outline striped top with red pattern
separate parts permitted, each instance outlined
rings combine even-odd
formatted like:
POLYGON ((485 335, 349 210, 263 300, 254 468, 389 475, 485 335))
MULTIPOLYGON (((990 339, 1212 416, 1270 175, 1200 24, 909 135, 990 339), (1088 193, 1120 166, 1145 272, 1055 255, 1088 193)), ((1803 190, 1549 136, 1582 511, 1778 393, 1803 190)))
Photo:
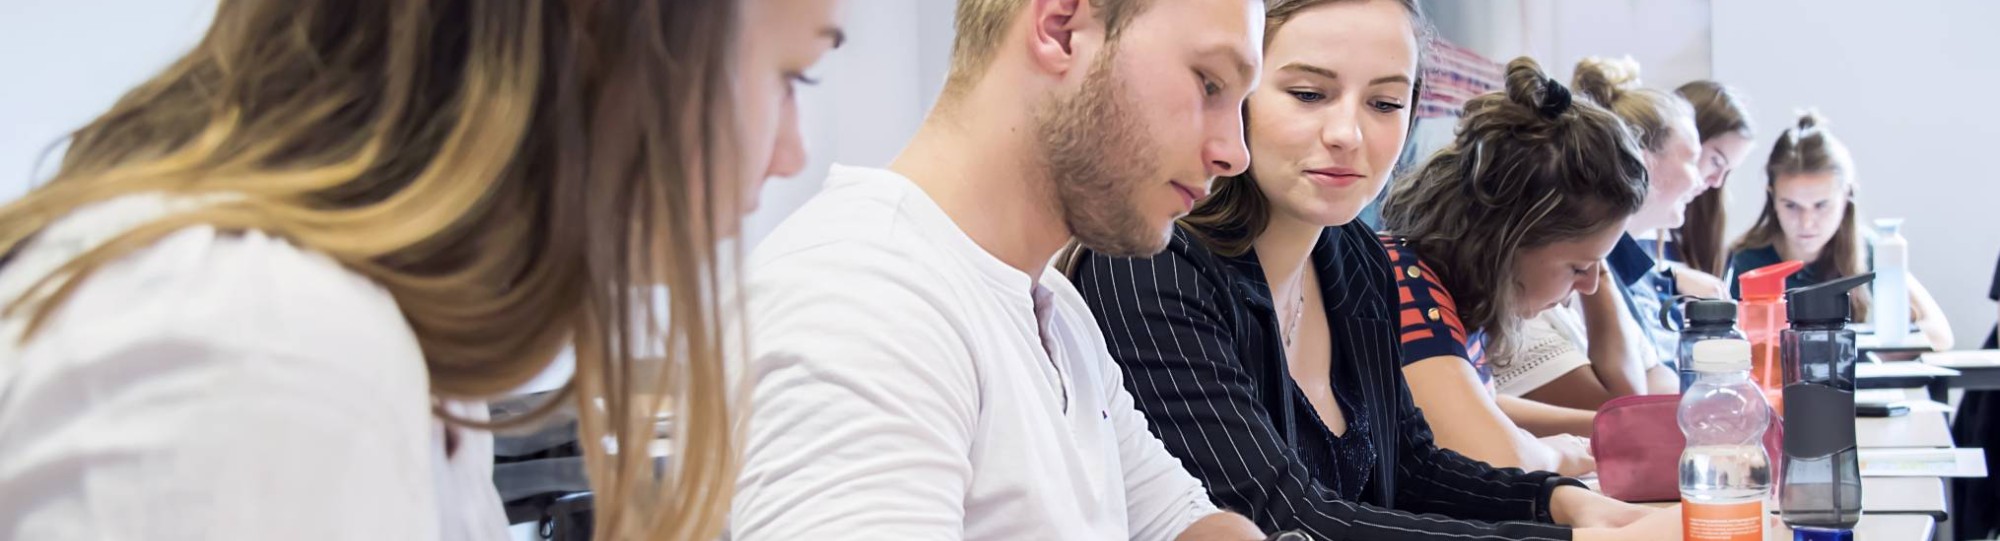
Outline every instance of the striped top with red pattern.
POLYGON ((1401 238, 1382 234, 1379 238, 1385 248, 1394 269, 1399 297, 1399 330, 1402 346, 1402 362, 1405 366, 1418 361, 1441 356, 1452 356, 1467 360, 1479 375, 1482 383, 1492 386, 1491 373, 1483 354, 1484 332, 1476 329, 1468 332, 1461 321, 1455 301, 1429 265, 1401 238))

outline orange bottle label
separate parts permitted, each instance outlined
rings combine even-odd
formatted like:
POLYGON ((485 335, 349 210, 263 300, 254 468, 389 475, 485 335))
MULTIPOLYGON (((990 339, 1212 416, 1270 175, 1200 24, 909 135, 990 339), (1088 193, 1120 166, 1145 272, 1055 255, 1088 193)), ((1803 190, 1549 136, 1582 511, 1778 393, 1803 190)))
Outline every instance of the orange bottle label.
POLYGON ((1760 500, 1730 504, 1706 504, 1683 500, 1682 508, 1683 520, 1683 540, 1688 541, 1759 541, 1763 540, 1764 512, 1764 502, 1760 500))

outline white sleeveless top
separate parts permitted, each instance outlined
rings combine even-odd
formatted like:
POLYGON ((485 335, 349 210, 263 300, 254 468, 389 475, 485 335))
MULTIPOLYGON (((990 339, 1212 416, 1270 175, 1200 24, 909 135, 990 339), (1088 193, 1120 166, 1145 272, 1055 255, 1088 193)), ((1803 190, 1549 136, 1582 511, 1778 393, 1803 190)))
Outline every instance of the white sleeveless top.
MULTIPOLYGON (((209 227, 190 227, 104 266, 84 283, 29 342, 20 342, 26 318, 0 319, 0 539, 292 540, 351 539, 472 540, 505 539, 507 525, 492 479, 491 436, 460 429, 456 452, 446 457, 443 425, 432 416, 426 368, 414 334, 387 291, 327 258, 263 234, 219 235, 209 227)), ((82 209, 45 230, 0 268, 0 301, 10 301, 50 270, 133 227, 201 203, 135 195, 82 209)), ((455 411, 484 412, 477 404, 449 404, 455 411)))

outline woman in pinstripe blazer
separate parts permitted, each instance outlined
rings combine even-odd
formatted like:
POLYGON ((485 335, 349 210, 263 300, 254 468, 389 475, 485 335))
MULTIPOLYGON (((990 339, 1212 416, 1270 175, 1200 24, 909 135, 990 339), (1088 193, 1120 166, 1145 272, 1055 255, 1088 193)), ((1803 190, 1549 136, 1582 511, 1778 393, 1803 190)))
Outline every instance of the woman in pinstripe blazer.
POLYGON ((1353 219, 1382 188, 1406 137, 1422 24, 1414 3, 1384 0, 1280 0, 1269 3, 1264 83, 1248 100, 1252 172, 1218 181, 1217 190, 1177 229, 1166 253, 1148 259, 1120 259, 1075 252, 1061 263, 1093 309, 1131 391, 1158 436, 1207 486, 1219 505, 1249 516, 1267 530, 1297 529, 1322 540, 1388 540, 1450 537, 1494 539, 1679 539, 1678 516, 1610 500, 1554 473, 1495 468, 1437 447, 1400 374, 1396 285, 1387 255, 1369 228, 1353 219))

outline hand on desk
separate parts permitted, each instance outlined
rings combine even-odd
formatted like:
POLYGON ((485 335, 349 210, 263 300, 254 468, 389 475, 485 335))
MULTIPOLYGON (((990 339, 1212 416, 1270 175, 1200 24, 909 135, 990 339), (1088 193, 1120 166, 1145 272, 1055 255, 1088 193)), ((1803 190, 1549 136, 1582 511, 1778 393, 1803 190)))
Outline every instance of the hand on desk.
POLYGON ((1550 497, 1551 515, 1555 522, 1579 528, 1618 528, 1637 522, 1659 510, 1655 508, 1623 502, 1588 489, 1571 486, 1557 487, 1550 497))
POLYGON ((1597 469, 1588 438, 1567 434, 1559 434, 1538 439, 1539 441, 1553 451, 1558 465, 1554 471, 1560 475, 1573 477, 1593 472, 1597 469))
POLYGON ((1611 540, 1626 541, 1679 541, 1683 538, 1681 508, 1678 504, 1671 507, 1657 509, 1640 506, 1644 514, 1633 521, 1618 527, 1577 528, 1574 532, 1573 540, 1578 541, 1607 541, 1611 540))

